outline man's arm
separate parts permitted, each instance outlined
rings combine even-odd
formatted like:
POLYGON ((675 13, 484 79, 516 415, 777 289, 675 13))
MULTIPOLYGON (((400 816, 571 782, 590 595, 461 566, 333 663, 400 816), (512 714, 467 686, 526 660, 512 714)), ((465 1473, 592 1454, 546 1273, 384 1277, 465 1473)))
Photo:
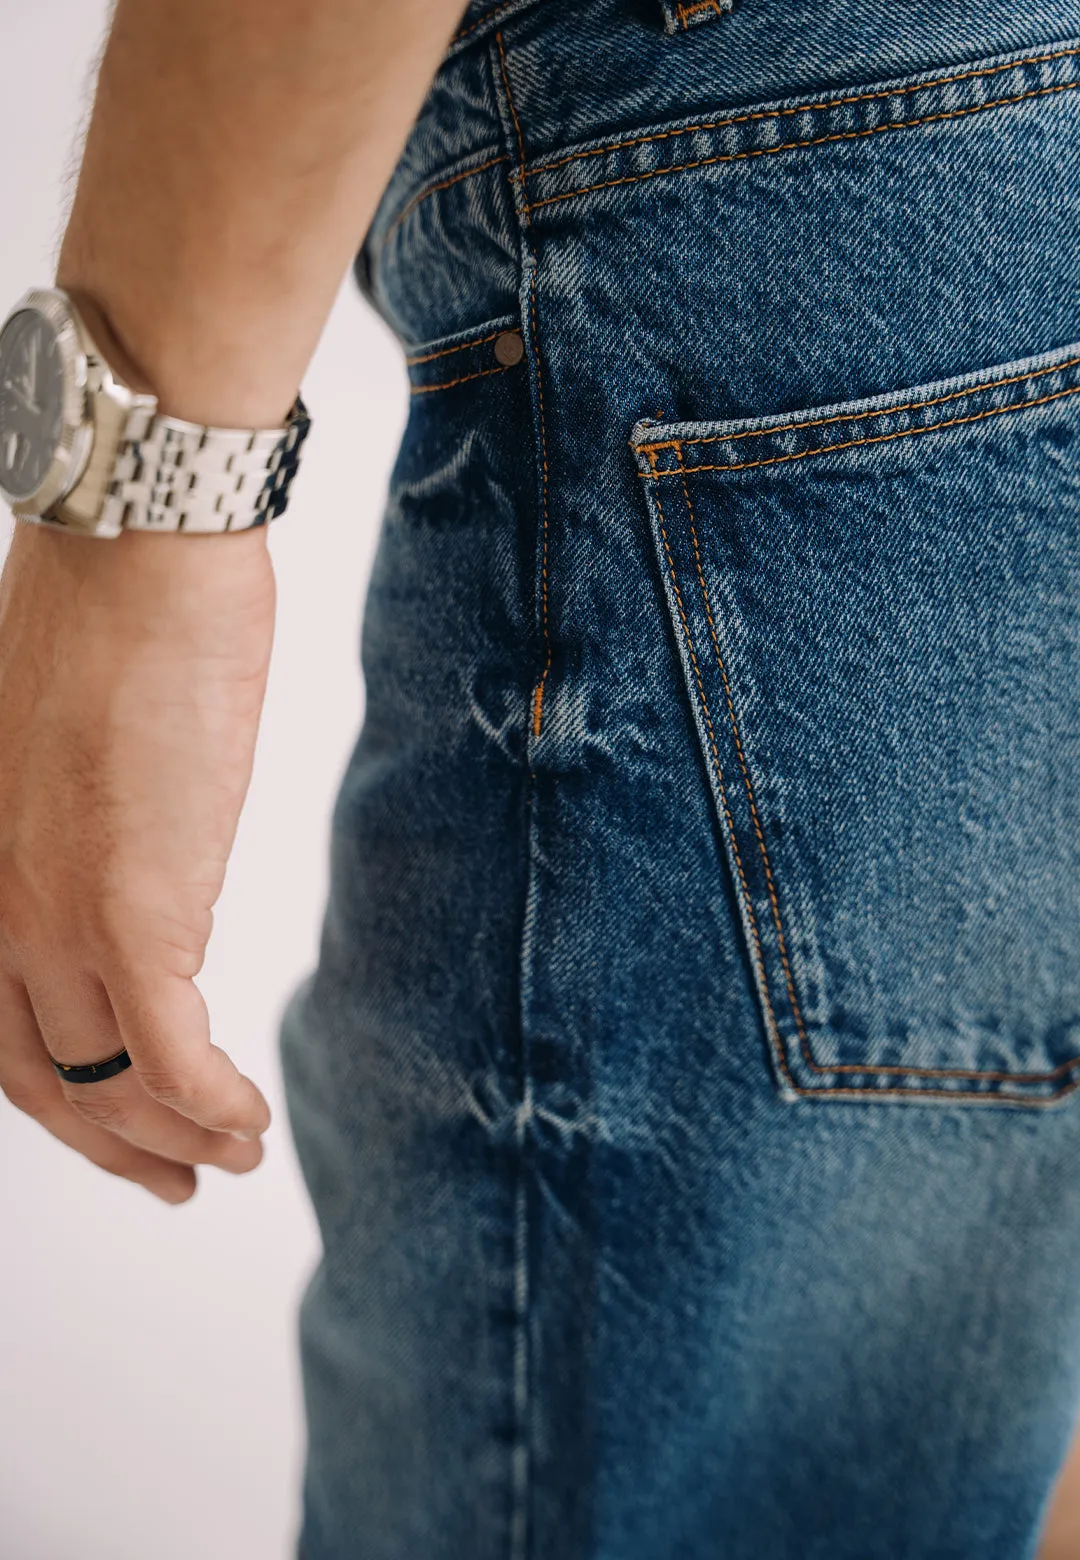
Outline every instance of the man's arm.
POLYGON ((58 266, 58 285, 89 293, 105 310, 124 347, 147 375, 165 411, 200 422, 231 426, 271 426, 283 419, 314 349, 345 271, 358 247, 462 8, 462 0, 184 0, 119 0, 102 67, 78 187, 58 266))
MULTIPOLYGON (((273 582, 263 529, 212 537, 126 533, 109 542, 18 524, 0 582, 0 1085, 14 1102, 92 1160, 174 1202, 191 1196, 196 1162, 242 1172, 257 1164, 269 1115, 263 1096, 210 1041, 207 1014, 196 984, 250 772, 272 638, 273 582), (94 1085, 63 1085, 49 1061, 90 1062, 128 1048, 132 1069, 94 1085)), ((167 412, 199 423, 255 427, 284 421, 334 298, 462 8, 462 0, 158 0, 120 0, 110 34, 56 281, 99 314, 167 412)))

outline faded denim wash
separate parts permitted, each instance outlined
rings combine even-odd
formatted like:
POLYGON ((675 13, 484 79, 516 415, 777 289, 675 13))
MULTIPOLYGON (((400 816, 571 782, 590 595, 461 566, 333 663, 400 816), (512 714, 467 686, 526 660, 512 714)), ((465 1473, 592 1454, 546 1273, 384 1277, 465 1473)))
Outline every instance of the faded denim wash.
POLYGON ((465 13, 356 263, 359 282, 404 344, 413 394, 363 618, 366 719, 335 808, 330 896, 319 965, 287 1009, 281 1038, 293 1126, 326 1246, 301 1311, 310 1438, 302 1544, 307 1560, 1027 1560, 1080 1403, 1080 329, 1080 0, 483 0, 465 13))

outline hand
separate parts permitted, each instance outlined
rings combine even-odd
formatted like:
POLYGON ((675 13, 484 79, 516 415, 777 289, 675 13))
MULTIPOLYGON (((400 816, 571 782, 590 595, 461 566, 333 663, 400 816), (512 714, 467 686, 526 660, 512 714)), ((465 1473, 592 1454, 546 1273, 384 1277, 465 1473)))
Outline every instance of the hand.
POLYGON ((257 1165, 270 1112, 261 1093, 210 1040, 207 1010, 193 979, 200 969, 250 773, 272 638, 275 587, 263 528, 231 536, 193 537, 129 533, 105 542, 19 522, 0 581, 0 1086, 11 1101, 88 1159, 174 1203, 191 1197, 198 1162, 240 1173, 257 1165), (48 1059, 77 1063, 106 1059, 126 1046, 134 1065, 113 1079, 82 1086, 62 1083, 48 1059))

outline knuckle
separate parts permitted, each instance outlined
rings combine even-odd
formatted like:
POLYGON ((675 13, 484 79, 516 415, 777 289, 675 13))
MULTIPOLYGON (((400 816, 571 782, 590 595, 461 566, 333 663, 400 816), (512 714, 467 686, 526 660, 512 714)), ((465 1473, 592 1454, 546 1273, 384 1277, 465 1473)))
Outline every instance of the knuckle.
POLYGON ((201 969, 212 922, 212 913, 192 906, 150 903, 143 884, 115 875, 94 906, 88 935, 101 961, 108 967, 121 971, 150 961, 164 972, 191 978, 201 969))
POLYGON ((99 962, 111 965, 122 964, 139 949, 139 930, 138 919, 112 899, 101 898, 90 909, 84 921, 83 934, 87 944, 99 962))
POLYGON ((115 1094, 97 1091, 104 1090, 101 1084, 85 1085, 67 1085, 65 1089, 69 1102, 78 1114, 86 1120, 105 1129, 116 1131, 122 1129, 129 1119, 130 1107, 127 1101, 115 1094))
POLYGON ((91 903, 72 886, 61 892, 52 882, 31 881, 27 871, 5 870, 0 866, 0 964, 9 971, 20 973, 31 967, 50 969, 57 963, 67 963, 89 949, 91 940, 88 933, 93 920, 91 903))
POLYGON ((200 1124, 210 1131, 231 1130, 237 1123, 235 1119, 237 1114, 230 1101, 218 1091, 201 1085, 192 1092, 192 1109, 200 1124))
POLYGON ((231 1099, 219 1093, 203 1090, 198 1101, 197 1121, 210 1132, 217 1133, 230 1132, 240 1130, 248 1125, 231 1099))
POLYGON ((138 1069, 139 1081, 148 1094, 160 1103, 172 1108, 190 1107, 198 1103, 199 1091, 196 1080, 189 1070, 174 1064, 168 1067, 158 1065, 142 1066, 138 1069))

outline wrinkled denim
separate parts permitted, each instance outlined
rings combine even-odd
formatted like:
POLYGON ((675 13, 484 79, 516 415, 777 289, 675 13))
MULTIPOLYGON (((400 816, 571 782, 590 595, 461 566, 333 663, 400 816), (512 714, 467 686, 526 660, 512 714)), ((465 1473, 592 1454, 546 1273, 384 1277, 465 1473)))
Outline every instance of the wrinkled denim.
POLYGON ((302 1543, 307 1560, 1016 1560, 1031 1556, 1080 1400, 1080 41, 1080 0, 510 0, 471 6, 436 78, 356 262, 359 283, 403 342, 413 394, 363 616, 366 717, 334 810, 331 887, 318 966, 284 1014, 282 1047, 292 1124, 326 1249, 301 1308, 309 1444, 302 1543))

